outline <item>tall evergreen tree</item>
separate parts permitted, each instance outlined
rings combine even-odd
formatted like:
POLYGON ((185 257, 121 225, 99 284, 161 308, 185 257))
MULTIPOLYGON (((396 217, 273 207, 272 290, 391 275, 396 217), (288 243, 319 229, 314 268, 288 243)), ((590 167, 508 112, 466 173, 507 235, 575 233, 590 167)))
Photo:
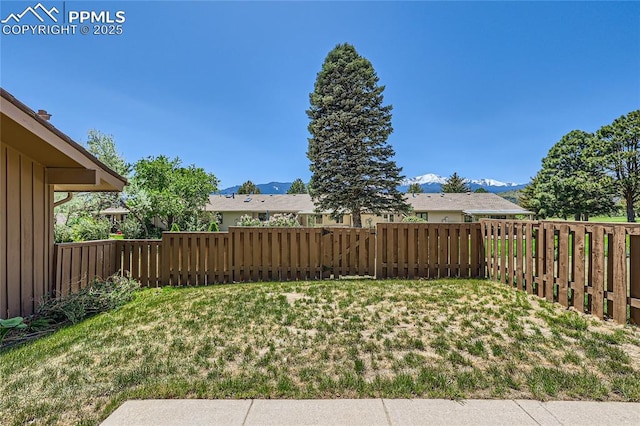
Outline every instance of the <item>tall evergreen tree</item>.
POLYGON ((242 184, 238 190, 238 194, 259 194, 261 193, 259 188, 250 180, 248 180, 242 184))
POLYGON ((409 185, 407 192, 408 193, 414 193, 412 194, 423 193, 424 191, 422 187, 421 187, 419 183, 413 183, 409 185))
POLYGON ((447 193, 465 193, 470 191, 470 187, 467 182, 467 180, 459 176, 454 172, 450 177, 446 179, 445 183, 442 184, 442 192, 447 193))
POLYGON ((550 150, 542 162, 542 168, 537 179, 535 191, 539 206, 545 210, 548 215, 566 218, 572 217, 576 220, 588 220, 589 216, 613 213, 615 209, 615 204, 613 200, 612 181, 611 177, 606 174, 601 164, 601 158, 597 153, 597 142, 594 135, 580 130, 574 130, 562 137, 550 150))
POLYGON ((299 178, 295 180, 287 191, 287 194, 306 194, 307 192, 307 188, 303 181, 299 178))
POLYGON ((602 127, 597 133, 599 139, 603 162, 608 171, 613 177, 618 193, 625 199, 627 220, 635 223, 635 208, 640 201, 640 110, 635 110, 617 119, 610 125, 602 127))
POLYGON ((366 211, 376 214, 395 211, 408 212, 410 208, 397 188, 402 182, 401 170, 392 159, 395 154, 387 139, 392 131, 391 118, 392 105, 383 105, 384 86, 378 86, 379 79, 370 61, 359 55, 353 45, 341 44, 329 52, 317 77, 313 91, 310 95, 310 108, 306 111, 310 121, 308 128, 310 135, 307 155, 311 162, 310 169, 312 173, 310 185, 312 197, 319 209, 329 211, 334 220, 344 214, 352 214, 354 227, 362 227, 361 214, 366 211))

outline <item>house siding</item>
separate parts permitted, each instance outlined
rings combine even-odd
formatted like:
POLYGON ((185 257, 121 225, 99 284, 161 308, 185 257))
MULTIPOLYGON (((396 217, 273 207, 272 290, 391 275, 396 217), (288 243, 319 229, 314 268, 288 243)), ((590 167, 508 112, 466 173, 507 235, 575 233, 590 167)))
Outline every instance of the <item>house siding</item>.
POLYGON ((49 292, 52 263, 52 259, 50 255, 53 251, 53 230, 50 224, 53 216, 53 191, 47 183, 45 167, 24 154, 0 141, 0 198, 2 206, 0 210, 0 280, 0 318, 5 318, 32 314, 43 296, 49 292))

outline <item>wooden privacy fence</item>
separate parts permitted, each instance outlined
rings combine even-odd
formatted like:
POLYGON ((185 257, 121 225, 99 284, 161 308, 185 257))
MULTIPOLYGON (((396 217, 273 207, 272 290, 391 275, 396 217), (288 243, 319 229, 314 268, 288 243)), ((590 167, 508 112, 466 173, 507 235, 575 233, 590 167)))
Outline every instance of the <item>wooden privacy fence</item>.
POLYGON ((393 224, 378 224, 377 234, 376 278, 410 278, 484 277, 485 259, 482 243, 480 224, 468 223, 446 224, 392 223, 393 224))
POLYGON ((488 277, 566 306, 603 318, 605 315, 620 323, 626 323, 628 317, 632 323, 640 324, 640 224, 613 224, 543 221, 539 222, 498 220, 481 220, 482 233, 486 247, 488 277))
POLYGON ((164 233, 162 240, 115 240, 57 244, 55 252, 56 266, 55 293, 63 295, 84 286, 96 276, 104 277, 122 270, 146 286, 175 285, 200 285, 225 282, 307 280, 346 276, 375 276, 379 278, 439 278, 452 276, 471 277, 484 277, 484 258, 479 224, 390 224, 377 224, 377 229, 336 228, 284 228, 232 227, 228 232, 164 233))
POLYGON ((117 259, 118 248, 116 240, 93 241, 73 243, 56 244, 54 252, 55 276, 52 294, 58 296, 64 296, 85 287, 96 277, 107 277, 114 274, 120 270, 122 265, 117 259))

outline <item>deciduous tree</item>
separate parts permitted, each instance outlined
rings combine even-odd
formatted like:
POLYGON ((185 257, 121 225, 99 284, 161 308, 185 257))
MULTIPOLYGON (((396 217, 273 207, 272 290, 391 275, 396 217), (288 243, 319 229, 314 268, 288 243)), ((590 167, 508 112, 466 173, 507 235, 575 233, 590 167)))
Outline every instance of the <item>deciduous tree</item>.
POLYGON ((310 135, 307 155, 310 161, 312 196, 318 209, 330 212, 334 220, 345 214, 352 214, 354 227, 362 227, 361 213, 366 212, 377 214, 394 211, 407 212, 410 208, 397 188, 402 182, 401 170, 392 159, 395 154, 387 140, 392 131, 391 118, 392 105, 384 105, 383 98, 384 86, 378 85, 379 79, 370 61, 360 55, 352 45, 340 44, 329 53, 316 79, 314 90, 310 95, 310 108, 306 111, 310 121, 308 128, 310 135))
MULTIPOLYGON (((168 230, 177 222, 181 229, 194 230, 194 223, 198 222, 211 193, 217 189, 218 181, 214 175, 194 165, 182 167, 180 158, 169 159, 163 155, 155 158, 151 157, 140 160, 133 166, 134 172, 126 201, 126 206, 142 223, 148 236, 151 230, 151 221, 157 218, 168 230)), ((210 218, 203 218, 204 227, 210 223, 210 218)))

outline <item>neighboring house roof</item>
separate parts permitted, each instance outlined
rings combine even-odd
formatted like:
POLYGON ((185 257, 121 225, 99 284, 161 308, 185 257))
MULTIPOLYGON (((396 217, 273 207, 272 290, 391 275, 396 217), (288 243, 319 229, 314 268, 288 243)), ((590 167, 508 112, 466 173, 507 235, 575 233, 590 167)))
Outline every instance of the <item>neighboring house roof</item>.
POLYGON ((297 213, 314 213, 315 206, 309 194, 304 194, 236 194, 234 195, 211 195, 206 209, 207 211, 230 212, 263 212, 267 211, 274 212, 297 213))
POLYGON ((103 210, 98 213, 105 215, 124 214, 128 214, 129 210, 123 207, 110 207, 108 208, 103 210))
POLYGON ((462 211, 471 214, 530 214, 532 213, 502 197, 493 193, 422 193, 420 194, 408 194, 407 201, 411 204, 415 211, 462 211))
POLYGON ((2 142, 23 153, 47 168, 50 182, 56 191, 121 191, 126 184, 127 180, 101 162, 83 147, 17 99, 4 89, 0 88, 0 105, 2 133, 2 142))
MULTIPOLYGON (((416 212, 441 211, 445 212, 460 211, 470 214, 505 215, 528 214, 532 213, 493 193, 437 193, 423 194, 407 194, 405 198, 416 212)), ((310 214, 315 212, 315 207, 311 198, 308 194, 258 194, 244 195, 237 194, 233 195, 211 195, 206 210, 222 212, 284 212, 310 214)))

